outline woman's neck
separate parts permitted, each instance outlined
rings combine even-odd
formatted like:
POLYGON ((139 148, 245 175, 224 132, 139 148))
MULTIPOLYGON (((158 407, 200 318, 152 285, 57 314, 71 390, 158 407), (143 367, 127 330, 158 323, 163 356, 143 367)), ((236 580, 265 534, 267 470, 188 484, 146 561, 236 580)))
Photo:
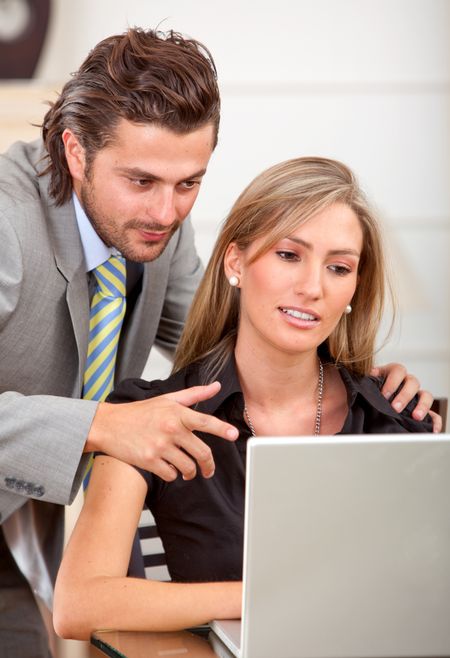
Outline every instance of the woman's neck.
POLYGON ((340 376, 338 369, 330 365, 324 367, 323 387, 319 387, 319 360, 316 350, 299 354, 269 353, 241 343, 237 340, 235 351, 236 366, 243 392, 246 411, 244 417, 251 430, 261 436, 294 436, 315 434, 319 415, 320 434, 334 434, 341 430, 348 412, 347 395, 345 386, 340 376))
POLYGON ((247 405, 261 409, 274 409, 283 410, 302 403, 306 400, 315 400, 319 373, 319 359, 315 350, 293 355, 277 351, 273 353, 269 350, 263 352, 251 346, 247 342, 239 341, 239 336, 235 348, 235 356, 238 373, 244 396, 247 405))

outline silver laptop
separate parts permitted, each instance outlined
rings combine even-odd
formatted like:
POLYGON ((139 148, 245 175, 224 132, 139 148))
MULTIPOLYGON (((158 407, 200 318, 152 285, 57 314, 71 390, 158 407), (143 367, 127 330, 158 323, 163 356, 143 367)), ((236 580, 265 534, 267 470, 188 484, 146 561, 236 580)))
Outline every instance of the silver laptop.
POLYGON ((251 439, 248 443, 244 548, 244 583, 242 625, 237 621, 213 621, 211 639, 218 655, 232 654, 241 658, 337 658, 450 656, 450 435, 399 434, 328 437, 274 438, 251 439))

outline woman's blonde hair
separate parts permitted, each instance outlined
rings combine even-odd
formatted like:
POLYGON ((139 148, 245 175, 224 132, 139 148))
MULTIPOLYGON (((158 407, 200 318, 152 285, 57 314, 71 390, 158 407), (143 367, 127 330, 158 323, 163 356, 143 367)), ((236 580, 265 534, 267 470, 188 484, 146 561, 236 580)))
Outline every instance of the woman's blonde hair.
POLYGON ((367 374, 372 368, 376 337, 384 307, 386 290, 392 291, 387 281, 381 234, 377 221, 352 171, 341 162, 317 157, 304 157, 283 162, 268 169, 255 178, 239 196, 223 225, 202 281, 194 298, 175 357, 174 372, 206 355, 213 354, 208 370, 208 377, 216 377, 234 345, 239 321, 240 296, 238 289, 231 287, 224 273, 224 257, 229 244, 235 242, 242 251, 259 238, 263 238, 260 249, 253 255, 252 262, 264 254, 279 240, 289 235, 323 209, 337 202, 347 204, 359 219, 363 232, 363 247, 358 270, 359 280, 352 301, 352 313, 343 316, 325 344, 326 352, 333 362, 343 364, 357 374, 367 374))

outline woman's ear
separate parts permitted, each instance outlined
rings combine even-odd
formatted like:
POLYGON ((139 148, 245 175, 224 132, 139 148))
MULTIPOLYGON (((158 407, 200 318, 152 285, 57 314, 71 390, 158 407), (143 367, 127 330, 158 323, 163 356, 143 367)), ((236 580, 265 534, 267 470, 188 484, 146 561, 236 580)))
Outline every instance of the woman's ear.
POLYGON ((85 168, 86 164, 85 155, 85 151, 75 134, 69 129, 65 129, 62 134, 62 139, 64 146, 66 159, 67 161, 68 167, 74 183, 81 183, 85 177, 85 168))
MULTIPOLYGON (((229 244, 225 253, 224 260, 224 268, 225 274, 228 280, 233 277, 237 278, 239 283, 241 278, 242 272, 242 252, 234 242, 229 244)), ((233 285, 239 285, 238 283, 233 285)))

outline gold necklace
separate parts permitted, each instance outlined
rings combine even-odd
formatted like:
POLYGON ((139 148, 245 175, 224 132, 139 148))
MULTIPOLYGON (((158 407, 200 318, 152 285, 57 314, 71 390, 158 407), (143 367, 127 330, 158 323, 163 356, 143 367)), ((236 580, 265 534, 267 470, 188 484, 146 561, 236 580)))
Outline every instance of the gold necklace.
MULTIPOLYGON (((323 393, 324 387, 324 370, 322 362, 319 357, 318 396, 315 420, 314 431, 314 435, 317 436, 320 434, 321 423, 322 413, 323 393)), ((244 413, 246 421, 250 429, 252 437, 256 437, 256 433, 253 424, 249 415, 247 407, 244 402, 244 413)))

